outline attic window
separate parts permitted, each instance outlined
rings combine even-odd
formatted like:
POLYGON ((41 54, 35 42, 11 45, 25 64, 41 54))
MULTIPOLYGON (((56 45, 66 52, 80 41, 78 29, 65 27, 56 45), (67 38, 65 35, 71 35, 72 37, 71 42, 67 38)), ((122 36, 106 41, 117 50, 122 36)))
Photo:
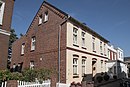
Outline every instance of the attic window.
POLYGON ((42 16, 43 15, 40 15, 39 18, 39 24, 42 24, 42 19, 43 21, 42 16))
POLYGON ((45 12, 44 17, 44 22, 47 22, 48 20, 48 12, 49 11, 45 12))

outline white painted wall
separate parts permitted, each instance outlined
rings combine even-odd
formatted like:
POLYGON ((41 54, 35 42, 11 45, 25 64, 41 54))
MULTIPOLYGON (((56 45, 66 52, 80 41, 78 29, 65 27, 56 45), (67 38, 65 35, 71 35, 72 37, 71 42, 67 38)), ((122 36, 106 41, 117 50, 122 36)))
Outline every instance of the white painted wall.
MULTIPOLYGON (((96 53, 93 52, 92 47, 92 36, 93 38, 92 34, 91 34, 86 31, 85 36, 85 48, 87 49, 83 49, 82 46, 81 32, 84 31, 79 27, 76 28, 78 29, 78 42, 77 44, 79 47, 74 46, 73 43, 73 27, 77 27, 75 26, 71 23, 69 22, 67 22, 67 47, 68 47, 78 50, 90 53, 92 53, 90 54, 80 52, 72 50, 67 49, 66 54, 66 83, 68 84, 74 81, 77 82, 81 82, 83 78, 82 75, 82 56, 85 56, 87 58, 86 61, 86 74, 92 74, 92 58, 96 58, 97 60, 96 72, 98 73, 105 72, 106 70, 105 60, 106 61, 108 60, 104 58, 101 58, 103 57, 107 57, 107 55, 103 55, 105 54, 101 55, 100 50, 100 39, 96 37, 95 38, 96 49, 96 53), (78 76, 80 77, 76 78, 73 78, 74 74, 73 76, 73 55, 75 55, 75 54, 79 56, 78 59, 78 76), (101 60, 103 60, 103 68, 101 68, 101 60), (96 54, 97 55, 102 56, 102 57, 97 57, 99 56, 90 55, 92 54, 96 54)), ((106 54, 107 54, 107 43, 106 45, 106 54)), ((103 46, 103 53, 104 51, 104 45, 103 46)), ((104 44, 104 42, 102 43, 104 44)))

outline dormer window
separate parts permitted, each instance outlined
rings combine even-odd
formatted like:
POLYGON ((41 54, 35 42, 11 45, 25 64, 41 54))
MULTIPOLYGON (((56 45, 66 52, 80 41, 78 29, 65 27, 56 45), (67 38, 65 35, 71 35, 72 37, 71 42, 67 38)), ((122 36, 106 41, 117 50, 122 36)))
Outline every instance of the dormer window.
POLYGON ((44 17, 44 22, 47 22, 48 20, 48 12, 45 12, 44 17))
POLYGON ((43 19, 41 14, 39 17, 39 24, 42 24, 43 19))

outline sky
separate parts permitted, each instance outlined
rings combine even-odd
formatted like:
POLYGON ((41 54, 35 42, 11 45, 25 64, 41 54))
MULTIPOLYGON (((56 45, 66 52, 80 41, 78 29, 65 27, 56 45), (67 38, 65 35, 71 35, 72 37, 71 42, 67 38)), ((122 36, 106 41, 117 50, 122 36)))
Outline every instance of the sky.
MULTIPOLYGON (((111 44, 124 50, 124 56, 130 56, 130 0, 45 0, 55 6, 81 22, 82 23, 86 23, 86 25, 96 32, 101 35, 105 38, 110 41, 111 44)), ((18 35, 19 37, 20 33, 25 34, 29 27, 40 6, 44 0, 16 0, 15 2, 13 15, 12 20, 12 28, 15 29, 17 35, 18 35)))

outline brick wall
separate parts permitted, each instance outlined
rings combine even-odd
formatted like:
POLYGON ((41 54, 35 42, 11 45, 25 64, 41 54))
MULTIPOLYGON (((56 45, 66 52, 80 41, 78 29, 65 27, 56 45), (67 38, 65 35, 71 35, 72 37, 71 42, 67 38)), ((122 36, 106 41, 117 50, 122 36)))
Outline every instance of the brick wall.
MULTIPOLYGON (((0 25, 0 29, 5 30, 8 32, 10 31, 11 25, 12 16, 13 10, 14 0, 3 0, 5 3, 5 7, 4 12, 2 25, 0 25)), ((8 50, 9 36, 8 35, 2 34, 0 32, 0 69, 6 69, 7 65, 8 50)))
MULTIPOLYGON (((34 64, 36 69, 45 68, 49 68, 53 70, 54 70, 55 74, 53 78, 54 78, 54 80, 57 80, 57 81, 53 81, 57 83, 58 79, 55 79, 55 78, 59 77, 57 76, 58 70, 58 32, 60 24, 64 19, 61 17, 64 15, 46 3, 44 3, 40 8, 33 20, 28 30, 27 31, 26 35, 22 37, 18 40, 15 42, 14 42, 13 46, 12 61, 11 66, 15 63, 17 64, 23 62, 23 69, 28 68, 29 68, 30 61, 34 61, 34 64), (47 11, 48 11, 49 19, 46 23, 42 23, 41 25, 38 25, 39 15, 43 14, 47 11), (36 49, 33 51, 31 51, 31 39, 34 35, 36 38, 36 49), (22 43, 25 43, 25 54, 23 55, 19 54, 21 53, 21 49, 22 43)), ((65 23, 62 27, 61 35, 62 33, 61 40, 61 82, 65 83, 66 81, 66 48, 66 25, 65 23)))

